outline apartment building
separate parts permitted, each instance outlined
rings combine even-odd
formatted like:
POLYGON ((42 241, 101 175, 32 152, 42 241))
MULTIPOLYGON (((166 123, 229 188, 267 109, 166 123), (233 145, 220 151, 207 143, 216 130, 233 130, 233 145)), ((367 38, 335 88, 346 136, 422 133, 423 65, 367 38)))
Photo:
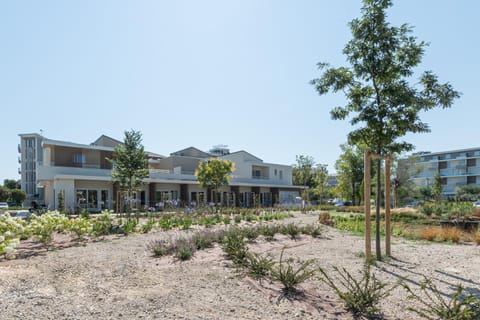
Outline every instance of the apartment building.
POLYGON ((464 149, 440 152, 420 152, 413 154, 415 157, 415 168, 413 171, 412 181, 418 186, 433 186, 435 174, 439 173, 441 177, 443 189, 443 198, 455 195, 457 187, 467 185, 480 185, 480 148, 470 148, 464 149))
MULTIPOLYGON (((230 206, 252 207, 257 205, 268 206, 292 202, 300 193, 301 187, 292 185, 292 166, 262 162, 263 160, 243 150, 231 153, 225 146, 218 146, 207 152, 191 147, 174 152, 167 156, 151 152, 146 152, 149 173, 140 190, 134 194, 134 205, 138 207, 160 207, 167 203, 178 205, 200 205, 215 201, 230 206), (234 162, 236 168, 229 186, 223 187, 215 198, 211 190, 201 188, 194 174, 200 162, 211 157, 219 157, 234 162)), ((28 202, 35 200, 40 204, 44 204, 51 209, 57 209, 59 205, 59 197, 63 200, 66 208, 70 210, 86 209, 92 211, 107 209, 115 210, 117 204, 121 201, 118 183, 113 181, 111 177, 112 164, 105 159, 113 157, 114 147, 122 142, 103 135, 89 145, 49 139, 39 134, 32 134, 20 134, 19 156, 22 189, 26 191, 28 202)))

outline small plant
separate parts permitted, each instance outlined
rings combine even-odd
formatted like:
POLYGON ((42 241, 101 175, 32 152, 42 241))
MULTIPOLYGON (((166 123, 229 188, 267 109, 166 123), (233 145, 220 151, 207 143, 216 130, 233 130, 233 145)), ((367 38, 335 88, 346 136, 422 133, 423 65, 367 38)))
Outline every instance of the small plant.
POLYGON ((222 249, 226 254, 227 258, 233 261, 237 265, 244 265, 248 249, 244 241, 244 236, 242 231, 236 228, 233 228, 225 232, 222 245, 222 249))
POLYGON ((182 228, 183 230, 187 230, 190 229, 190 228, 192 224, 192 219, 188 218, 184 218, 186 219, 183 219, 182 224, 182 228))
POLYGON ((480 245, 480 230, 479 232, 473 233, 472 236, 472 240, 478 245, 480 245))
POLYGON ((380 311, 378 306, 383 298, 389 295, 395 286, 387 290, 385 289, 388 284, 376 279, 375 275, 371 272, 369 264, 365 264, 362 273, 362 278, 358 280, 344 268, 340 269, 335 266, 333 268, 339 276, 337 280, 332 279, 323 268, 319 267, 320 274, 319 279, 333 289, 340 299, 344 301, 346 308, 353 313, 357 315, 372 315, 380 311), (338 284, 334 282, 338 280, 338 284))
POLYGON ((461 231, 454 227, 445 227, 447 228, 442 228, 438 236, 438 238, 442 241, 450 241, 454 243, 458 243, 460 240, 462 235, 461 231))
POLYGON ((129 218, 125 220, 122 226, 124 235, 127 235, 136 231, 137 221, 137 220, 133 218, 129 218))
POLYGON ((88 219, 80 218, 79 218, 68 221, 67 226, 68 231, 72 232, 76 235, 78 240, 82 239, 84 236, 92 232, 92 225, 88 219))
POLYGON ((246 262, 247 274, 254 279, 261 281, 269 276, 273 266, 275 265, 275 263, 272 258, 272 257, 259 254, 255 253, 247 253, 246 262))
POLYGON ((259 233, 258 229, 253 227, 246 227, 242 229, 242 230, 244 237, 246 237, 250 242, 254 240, 258 237, 259 233))
POLYGON ((184 238, 180 238, 176 240, 175 245, 175 251, 174 256, 179 260, 184 261, 189 260, 193 257, 195 249, 190 239, 184 238))
POLYGON ((416 293, 405 283, 402 284, 409 294, 409 299, 413 299, 417 303, 418 307, 409 307, 408 309, 414 312, 425 319, 460 320, 471 320, 480 319, 480 299, 473 294, 464 295, 463 291, 463 287, 459 284, 456 291, 450 299, 446 299, 436 286, 431 279, 426 278, 421 283, 420 290, 422 295, 416 293))
POLYGON ((92 231, 95 236, 106 235, 112 233, 113 229, 112 220, 110 216, 110 212, 105 210, 98 217, 93 220, 92 231))
POLYGON ((432 227, 426 227, 421 233, 420 237, 428 241, 434 241, 437 237, 439 229, 432 227))
POLYGON ((292 238, 290 239, 297 239, 300 233, 300 229, 298 226, 293 223, 288 223, 290 224, 286 224, 281 227, 280 232, 283 234, 288 235, 292 238))
POLYGON ((224 225, 228 225, 232 222, 231 221, 230 217, 226 216, 228 217, 224 217, 223 220, 224 225))
POLYGON ((259 227, 259 233, 265 237, 265 240, 269 241, 273 241, 274 239, 275 234, 278 232, 279 228, 277 225, 267 225, 259 227))
POLYGON ((302 229, 302 233, 309 235, 314 238, 318 238, 322 233, 323 231, 321 226, 316 224, 307 224, 309 225, 305 225, 302 229))
POLYGON ((154 240, 147 244, 147 249, 152 252, 155 257, 159 257, 168 255, 172 253, 173 251, 172 244, 168 240, 160 239, 156 239, 158 240, 154 240))
POLYGON ((203 230, 192 235, 191 240, 192 243, 196 250, 201 250, 212 247, 214 243, 216 240, 217 236, 215 232, 208 230, 203 230))
POLYGON ((142 233, 146 233, 150 232, 155 224, 156 223, 154 219, 149 219, 143 226, 142 224, 141 230, 142 228, 142 233))
POLYGON ((285 246, 281 252, 279 260, 278 267, 273 267, 271 270, 271 277, 273 280, 281 282, 283 286, 283 290, 285 294, 293 294, 297 293, 298 289, 297 290, 298 285, 310 279, 315 275, 315 271, 312 267, 314 260, 307 260, 303 262, 297 267, 294 262, 292 258, 286 259, 284 261, 283 257, 285 246))
POLYGON ((237 224, 239 224, 241 221, 241 216, 240 215, 236 215, 234 218, 234 222, 237 224))

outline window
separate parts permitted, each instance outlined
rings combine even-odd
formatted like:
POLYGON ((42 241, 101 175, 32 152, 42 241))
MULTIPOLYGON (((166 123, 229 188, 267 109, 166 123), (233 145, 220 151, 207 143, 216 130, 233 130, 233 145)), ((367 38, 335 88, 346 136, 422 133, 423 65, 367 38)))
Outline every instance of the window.
POLYGON ((281 169, 279 172, 279 179, 282 180, 283 178, 283 172, 281 169))
POLYGON ((446 169, 447 167, 447 162, 445 161, 441 161, 443 162, 439 162, 439 169, 446 169))
POLYGON ((274 175, 277 176, 277 169, 274 169, 274 175))
POLYGON ((475 167, 476 165, 476 159, 474 158, 472 159, 467 159, 467 166, 470 167, 475 167))
POLYGON ((443 185, 447 185, 447 178, 441 178, 441 184, 443 185))
POLYGON ((467 176, 467 184, 476 184, 476 176, 467 176))
POLYGON ((85 155, 81 153, 75 153, 73 156, 73 160, 74 164, 85 164, 86 162, 85 155))

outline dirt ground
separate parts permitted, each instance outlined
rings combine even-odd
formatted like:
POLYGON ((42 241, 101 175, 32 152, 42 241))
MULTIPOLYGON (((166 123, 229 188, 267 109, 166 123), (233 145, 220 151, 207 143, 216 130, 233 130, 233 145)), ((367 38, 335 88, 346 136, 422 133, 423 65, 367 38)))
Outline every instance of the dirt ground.
MULTIPOLYGON (((34 242, 23 242, 16 260, 0 260, 0 319, 273 319, 353 319, 352 315, 346 311, 331 289, 317 279, 313 279, 302 285, 303 292, 295 297, 284 297, 278 284, 265 282, 261 284, 237 272, 224 257, 220 246, 203 251, 198 251, 192 260, 184 262, 174 261, 172 257, 154 258, 145 247, 149 241, 174 234, 181 234, 186 231, 160 232, 112 237, 86 244, 70 245, 63 236, 56 239, 56 249, 48 251, 35 246, 34 242)), ((430 277, 445 294, 452 294, 459 282, 469 291, 480 296, 480 247, 473 244, 450 245, 408 241, 403 239, 394 239, 392 246, 393 258, 377 264, 373 269, 377 277, 392 284, 402 278, 415 289, 424 276, 430 277)), ((306 235, 295 241, 279 234, 273 243, 260 239, 248 246, 253 252, 269 253, 278 258, 282 249, 286 246, 285 255, 303 260, 316 258, 316 263, 332 273, 332 266, 344 267, 355 274, 362 269, 363 259, 360 255, 364 247, 363 239, 326 227, 322 237, 314 239, 306 235)), ((380 307, 386 319, 418 319, 416 315, 406 309, 409 304, 405 290, 398 286, 380 307)), ((317 223, 317 214, 298 215, 294 218, 288 219, 282 222, 317 223)))

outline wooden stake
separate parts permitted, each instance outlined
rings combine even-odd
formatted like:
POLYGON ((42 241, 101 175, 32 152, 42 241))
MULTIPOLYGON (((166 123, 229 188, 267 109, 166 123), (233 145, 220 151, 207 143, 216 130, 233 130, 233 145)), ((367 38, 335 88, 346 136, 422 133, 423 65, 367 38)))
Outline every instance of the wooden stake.
POLYGON ((364 189, 365 221, 365 252, 366 260, 370 262, 371 256, 371 223, 370 219, 371 215, 370 213, 371 207, 370 198, 371 194, 370 167, 371 160, 370 155, 370 151, 365 151, 364 158, 364 189))
POLYGON ((385 159, 385 237, 386 255, 390 257, 391 255, 391 241, 390 243, 391 238, 390 229, 391 231, 390 224, 391 219, 390 210, 390 158, 388 155, 385 159))

